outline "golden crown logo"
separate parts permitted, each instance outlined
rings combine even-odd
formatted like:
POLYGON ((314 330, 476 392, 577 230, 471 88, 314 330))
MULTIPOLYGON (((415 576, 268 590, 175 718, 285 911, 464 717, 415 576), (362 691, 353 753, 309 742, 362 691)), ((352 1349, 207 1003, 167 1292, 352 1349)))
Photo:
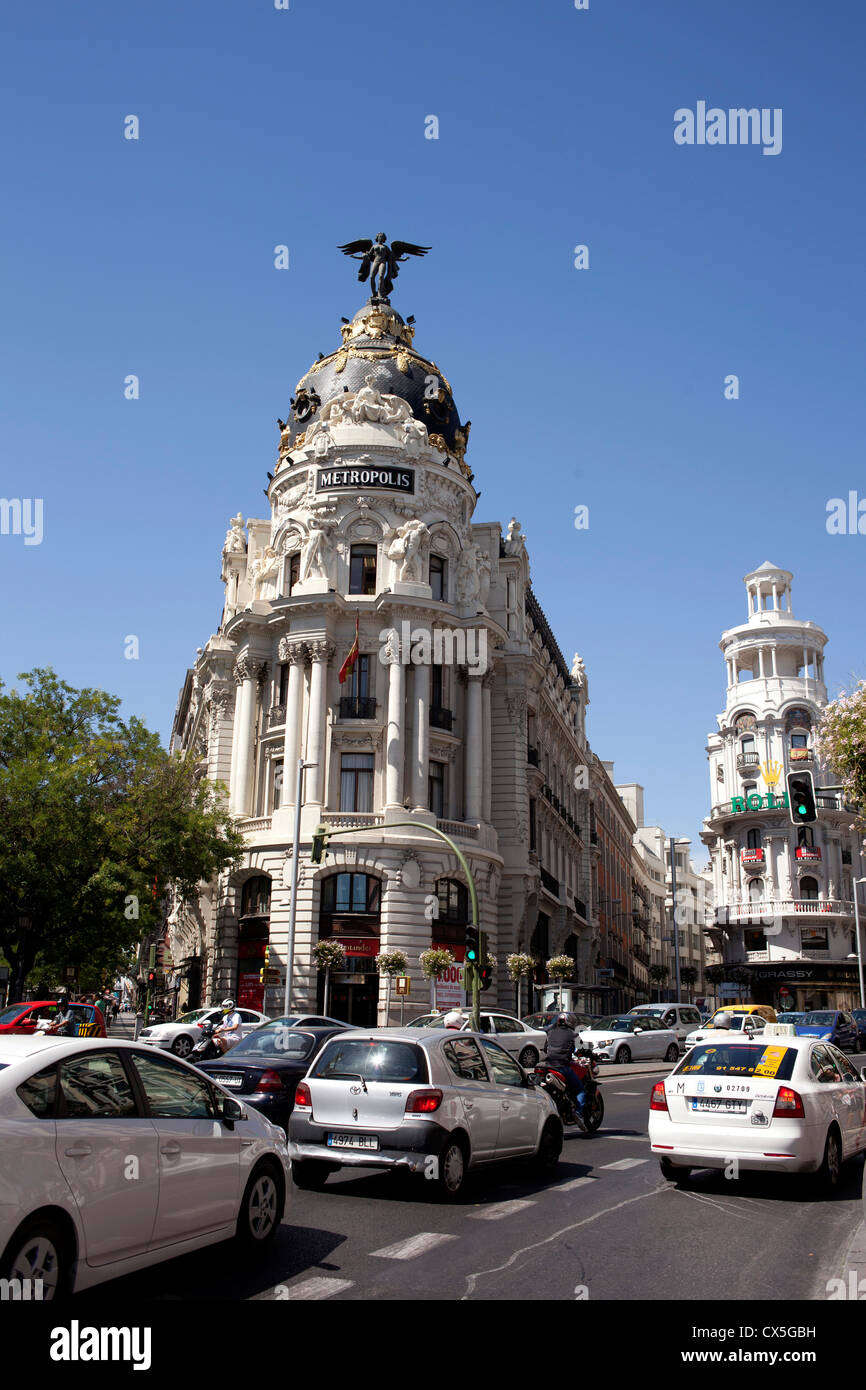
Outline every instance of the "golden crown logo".
POLYGON ((761 765, 762 774, 766 783, 769 787, 775 787, 780 780, 782 769, 782 765, 777 762, 773 761, 761 765))

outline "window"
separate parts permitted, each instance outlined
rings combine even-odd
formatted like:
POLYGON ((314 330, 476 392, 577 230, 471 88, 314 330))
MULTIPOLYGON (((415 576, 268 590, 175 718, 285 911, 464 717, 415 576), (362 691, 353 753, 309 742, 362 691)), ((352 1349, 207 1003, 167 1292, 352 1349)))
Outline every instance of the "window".
POLYGON ((748 881, 748 893, 750 904, 760 903, 763 898, 763 883, 760 879, 754 878, 748 881))
POLYGON ((766 951, 767 947, 767 941, 763 929, 745 929, 743 934, 744 948, 747 952, 760 951, 766 951))
POLYGON ((270 902, 271 881, 268 877, 260 875, 245 881, 241 896, 241 917, 252 916, 265 916, 269 914, 270 902))
POLYGON ((435 708, 443 708, 445 703, 444 694, 443 668, 442 664, 434 664, 431 668, 431 706, 435 708))
POLYGON ((376 595, 376 561, 377 549, 375 545, 359 544, 351 546, 349 594, 376 595))
POLYGON ((432 599, 444 602, 447 596, 446 582, 447 570, 447 562, 445 558, 432 552, 430 557, 429 580, 432 592, 432 599))
POLYGON ((288 560, 288 586, 287 591, 290 596, 294 587, 299 582, 300 576, 300 560, 301 558, 300 551, 291 555, 288 560))
POLYGON ((359 1078, 380 1082, 418 1082, 424 1085, 428 1080, 428 1069, 425 1054, 417 1045, 395 1040, 376 1039, 342 1042, 336 1039, 326 1045, 309 1075, 315 1078, 359 1078))
POLYGON ((326 878, 322 886, 321 909, 323 913, 375 913, 379 911, 380 901, 380 881, 368 875, 359 873, 340 873, 326 878))
POLYGON ((276 810, 281 806, 282 802, 283 779, 284 767, 283 760, 274 763, 273 784, 273 809, 276 810))
POLYGON ((800 900, 814 901, 818 901, 818 885, 817 880, 812 877, 805 877, 800 880, 800 900))
POLYGON ((439 906, 438 921, 455 923, 461 926, 467 924, 469 919, 468 892, 466 886, 455 880, 443 879, 438 881, 436 886, 439 906))
POLYGON ((496 1043, 486 1039, 482 1041, 482 1046, 493 1073, 493 1079, 496 1084, 517 1087, 522 1087, 524 1083, 523 1074, 517 1063, 496 1043))
POLYGON ((493 1019, 496 1033, 523 1033, 525 1030, 517 1019, 501 1015, 495 1015, 493 1019))
POLYGON ((825 1047, 819 1044, 812 1049, 810 1060, 810 1067, 813 1075, 819 1083, 842 1082, 842 1076, 833 1057, 825 1047))
POLYGON ((798 829, 798 847, 803 848, 814 848, 814 832, 812 826, 800 826, 798 829))
POLYGON ((755 753, 755 738, 751 735, 747 735, 741 739, 740 750, 741 754, 746 755, 750 755, 748 760, 753 762, 755 753))
POLYGON ((754 828, 747 831, 746 847, 751 850, 760 849, 762 843, 761 830, 754 828))
POLYGON ((445 817, 445 763, 430 761, 428 765, 428 794, 429 810, 438 818, 445 817))
POLYGON ((801 950, 826 950, 828 946, 828 938, 827 929, 818 927, 814 928, 801 927, 800 931, 801 941, 801 950))
POLYGON ((54 1065, 28 1078, 17 1088, 16 1093, 24 1105, 38 1118, 51 1117, 54 1113, 57 1073, 54 1065))
POLYGON ((278 677, 275 683, 275 704, 280 707, 285 707, 287 699, 289 666, 288 663, 280 663, 278 670, 278 677))
POLYGON ((792 749, 806 749, 808 746, 808 737, 804 734, 792 734, 790 745, 792 749))
POLYGON ((182 1119, 214 1119, 216 1115, 212 1094, 207 1083, 169 1060, 158 1056, 150 1057, 133 1054, 132 1063, 144 1091, 149 1115, 153 1118, 182 1119))
POLYGON ((370 655, 358 655, 350 674, 348 692, 353 699, 367 699, 370 692, 370 655))
POLYGON ((60 1064, 60 1115, 65 1118, 110 1119, 137 1117, 137 1108, 133 1093, 119 1056, 112 1053, 90 1053, 69 1059, 60 1064))
POLYGON ((483 1057, 477 1044, 474 1039, 462 1038, 450 1041, 443 1046, 443 1054, 452 1073, 460 1079, 474 1081, 489 1081, 483 1057))
POLYGON ((341 775, 340 808, 343 812, 371 812, 373 808, 373 788, 374 754, 343 754, 341 758, 341 775))

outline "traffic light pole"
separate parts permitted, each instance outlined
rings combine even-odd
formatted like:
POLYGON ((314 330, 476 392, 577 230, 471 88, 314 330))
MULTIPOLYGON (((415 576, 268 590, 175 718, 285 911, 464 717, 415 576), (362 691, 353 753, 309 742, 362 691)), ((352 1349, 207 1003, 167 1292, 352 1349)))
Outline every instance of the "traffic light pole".
MULTIPOLYGON (((388 827, 407 827, 417 830, 421 829, 438 837, 447 844, 457 859, 466 877, 469 888, 472 920, 471 925, 480 931, 477 895, 473 877, 466 858, 452 838, 433 825, 408 820, 389 823, 388 827)), ((469 971, 472 1000, 471 1013, 473 1031, 480 1031, 480 1003, 481 979, 480 962, 478 968, 464 965, 464 977, 469 971)), ((334 831, 324 825, 318 828, 326 832, 320 843, 320 854, 313 862, 319 862, 326 849, 327 841, 333 837, 375 832, 381 833, 382 826, 358 826, 334 831)), ((297 873, 297 851, 293 861, 293 875, 297 873)), ((486 949, 486 933, 483 941, 486 949)), ((293 936, 293 924, 290 930, 293 936)))

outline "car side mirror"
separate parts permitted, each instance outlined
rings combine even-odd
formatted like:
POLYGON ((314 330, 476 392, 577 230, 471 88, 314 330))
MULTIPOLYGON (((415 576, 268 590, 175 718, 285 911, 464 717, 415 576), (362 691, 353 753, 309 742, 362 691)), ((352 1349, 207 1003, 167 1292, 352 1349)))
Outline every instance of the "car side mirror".
POLYGON ((231 1096, 226 1096, 223 1102, 221 1114, 221 1118, 228 1128, 233 1129, 235 1121, 243 1121, 247 1119, 247 1115, 245 1111, 235 1098, 231 1096))
POLYGON ((644 1030, 644 1029, 640 1027, 635 1027, 633 1030, 634 1035, 641 1034, 644 1030))

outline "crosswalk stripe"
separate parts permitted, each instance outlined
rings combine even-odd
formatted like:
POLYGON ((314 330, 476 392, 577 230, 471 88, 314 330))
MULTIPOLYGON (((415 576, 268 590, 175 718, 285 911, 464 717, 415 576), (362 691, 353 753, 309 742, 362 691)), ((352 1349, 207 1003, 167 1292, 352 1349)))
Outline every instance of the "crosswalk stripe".
POLYGON ((495 1220, 514 1215, 523 1210, 537 1205, 533 1200, 515 1199, 494 1204, 483 1209, 469 1214, 472 1219, 495 1220))
POLYGON ((602 1170, 623 1170, 638 1166, 649 1161, 648 1159, 627 1158, 601 1166, 602 1170))
POLYGON ((648 1135, 626 1135, 610 1134, 605 1137, 615 1140, 630 1142, 648 1142, 648 1135))
POLYGON ((279 1302, 284 1298, 291 1300, 320 1301, 334 1296, 353 1287, 353 1281, 326 1277, 311 1277, 297 1285, 288 1288, 284 1290, 285 1286, 277 1286, 274 1292, 275 1297, 279 1302))
POLYGON ((596 1182, 598 1180, 586 1175, 556 1186, 553 1190, 557 1192, 567 1192, 590 1183, 596 1182))
POLYGON ((423 1232, 406 1240, 370 1253, 374 1257, 403 1260, 412 1259, 441 1244, 457 1239, 455 1235, 423 1232))

